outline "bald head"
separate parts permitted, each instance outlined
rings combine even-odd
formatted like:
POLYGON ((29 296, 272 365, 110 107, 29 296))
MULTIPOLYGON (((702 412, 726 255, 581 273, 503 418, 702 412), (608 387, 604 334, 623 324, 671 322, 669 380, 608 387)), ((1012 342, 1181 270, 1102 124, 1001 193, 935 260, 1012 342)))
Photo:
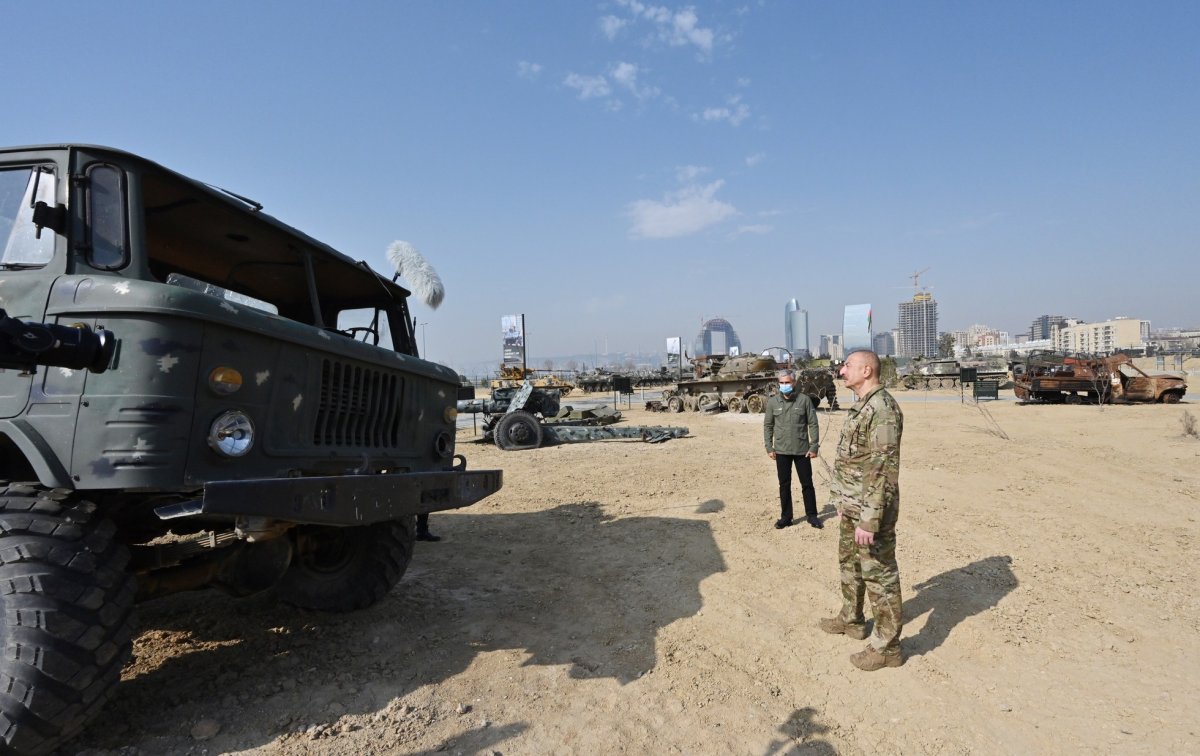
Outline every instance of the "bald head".
POLYGON ((869 350, 859 350, 849 354, 840 371, 840 376, 844 379, 847 386, 857 395, 861 396, 875 387, 879 385, 881 364, 877 354, 869 350))
POLYGON ((869 350, 860 350, 852 352, 847 358, 847 362, 853 359, 857 359, 870 368, 872 375, 878 376, 881 369, 881 363, 877 354, 869 350))

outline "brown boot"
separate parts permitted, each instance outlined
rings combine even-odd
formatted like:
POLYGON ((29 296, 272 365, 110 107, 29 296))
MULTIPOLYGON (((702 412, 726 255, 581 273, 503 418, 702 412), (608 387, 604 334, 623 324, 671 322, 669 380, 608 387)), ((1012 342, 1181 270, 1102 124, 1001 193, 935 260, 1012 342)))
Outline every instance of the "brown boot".
POLYGON ((823 631, 830 634, 843 634, 854 639, 859 640, 865 639, 868 633, 864 622, 848 623, 844 622, 840 617, 834 617, 832 618, 823 618, 819 620, 818 627, 823 631))
POLYGON ((899 651, 887 654, 883 654, 869 646, 863 651, 850 655, 850 661, 856 667, 865 671, 874 671, 886 667, 899 667, 905 662, 899 651))

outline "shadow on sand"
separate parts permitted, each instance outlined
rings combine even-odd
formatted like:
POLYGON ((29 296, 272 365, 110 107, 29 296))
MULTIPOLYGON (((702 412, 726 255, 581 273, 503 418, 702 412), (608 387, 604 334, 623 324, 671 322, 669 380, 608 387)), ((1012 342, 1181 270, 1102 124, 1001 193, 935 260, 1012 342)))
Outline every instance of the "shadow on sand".
MULTIPOLYGON (((333 723, 343 714, 391 714, 389 703, 423 686, 435 685, 464 671, 481 653, 517 649, 525 658, 512 666, 562 666, 571 678, 611 678, 625 685, 655 666, 657 629, 701 609, 700 582, 725 568, 707 520, 647 516, 610 519, 598 502, 577 502, 533 513, 494 515, 460 513, 435 519, 434 528, 446 538, 439 544, 418 544, 409 572, 389 595, 366 611, 344 615, 305 612, 275 602, 269 593, 238 600, 209 591, 171 596, 139 607, 137 654, 101 719, 67 747, 69 751, 139 744, 148 747, 187 736, 194 722, 207 717, 222 723, 222 734, 204 744, 212 753, 260 746, 310 723, 333 723)), ((454 736, 454 748, 482 752, 529 727, 525 722, 496 722, 454 736)), ((700 506, 700 511, 719 511, 724 505, 715 499, 700 506)), ((421 711, 416 716, 445 716, 445 712, 421 711)), ((380 742, 379 748, 412 749, 380 742)), ((461 720, 477 725, 479 714, 461 720)))
POLYGON ((923 655, 941 645, 949 635, 953 628, 965 619, 993 607, 1019 584, 1011 569, 1012 558, 1008 556, 992 556, 940 574, 914 586, 917 594, 903 604, 904 620, 906 624, 929 612, 929 616, 918 635, 903 638, 904 650, 911 656, 923 655))

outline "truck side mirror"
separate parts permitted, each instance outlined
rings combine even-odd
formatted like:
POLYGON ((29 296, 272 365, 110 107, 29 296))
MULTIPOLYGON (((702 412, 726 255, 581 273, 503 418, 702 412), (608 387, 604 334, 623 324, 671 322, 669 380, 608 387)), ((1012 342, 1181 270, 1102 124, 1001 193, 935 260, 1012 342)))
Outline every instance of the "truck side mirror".
POLYGON ((64 234, 66 229, 66 209, 64 205, 58 204, 51 208, 46 202, 38 200, 34 205, 32 216, 33 222, 37 229, 35 236, 40 239, 42 228, 48 228, 58 234, 64 234))

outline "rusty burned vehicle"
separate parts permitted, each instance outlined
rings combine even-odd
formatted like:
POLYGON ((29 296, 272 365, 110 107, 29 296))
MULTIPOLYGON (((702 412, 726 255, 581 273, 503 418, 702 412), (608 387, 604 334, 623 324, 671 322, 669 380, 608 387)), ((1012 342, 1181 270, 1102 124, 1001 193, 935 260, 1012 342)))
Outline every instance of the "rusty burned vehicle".
POLYGON ((114 348, 89 369, 4 367, 0 374, 0 641, 0 752, 47 753, 85 727, 112 694, 131 651, 133 602, 210 585, 240 596, 271 589, 281 601, 310 610, 341 612, 368 607, 398 583, 413 554, 416 515, 471 505, 502 487, 498 470, 469 471, 454 446, 458 376, 447 367, 419 359, 405 287, 264 213, 260 204, 193 180, 129 153, 86 145, 0 148, 0 303, 13 318, 116 335, 114 348))
POLYGON ((1014 393, 1021 401, 1076 404, 1083 403, 1124 403, 1145 402, 1178 403, 1188 391, 1185 379, 1179 374, 1149 374, 1134 365, 1127 355, 1117 354, 1106 357, 1058 354, 1051 352, 1034 352, 1014 366, 1014 393))

